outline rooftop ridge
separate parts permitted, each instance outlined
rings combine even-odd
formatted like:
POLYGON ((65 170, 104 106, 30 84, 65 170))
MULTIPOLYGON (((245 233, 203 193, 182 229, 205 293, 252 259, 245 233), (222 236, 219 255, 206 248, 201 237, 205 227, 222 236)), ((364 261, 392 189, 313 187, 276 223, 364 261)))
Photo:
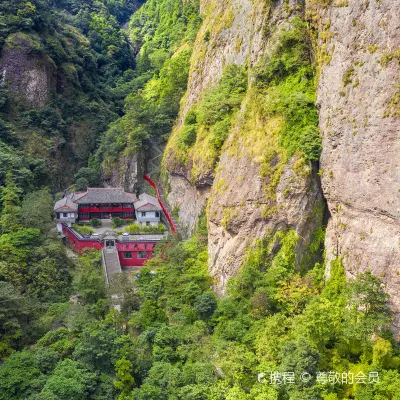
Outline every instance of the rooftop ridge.
POLYGON ((124 187, 105 187, 107 188, 99 187, 87 187, 87 190, 120 190, 124 191, 125 193, 129 193, 130 192, 125 192, 124 187))

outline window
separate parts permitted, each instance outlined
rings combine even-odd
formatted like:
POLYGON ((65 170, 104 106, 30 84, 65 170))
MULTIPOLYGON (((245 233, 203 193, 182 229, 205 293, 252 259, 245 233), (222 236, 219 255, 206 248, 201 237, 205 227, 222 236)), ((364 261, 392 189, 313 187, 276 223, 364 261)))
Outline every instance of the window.
POLYGON ((60 219, 60 213, 56 213, 56 218, 59 219, 60 219))
POLYGON ((141 216, 143 217, 146 217, 146 212, 141 212, 141 216))
POLYGON ((66 218, 68 217, 68 213, 63 213, 63 217, 66 218))
POLYGON ((133 213, 131 212, 123 212, 123 217, 132 218, 133 218, 133 213))
POLYGON ((148 220, 146 223, 146 226, 150 226, 150 222, 148 220))
POLYGON ((131 259, 132 257, 132 252, 124 252, 123 254, 123 258, 126 259, 131 259))
POLYGON ((156 217, 160 217, 160 213, 157 211, 156 210, 155 215, 156 217))
POLYGON ((139 251, 137 254, 137 258, 140 259, 145 259, 146 257, 146 252, 144 251, 139 251))

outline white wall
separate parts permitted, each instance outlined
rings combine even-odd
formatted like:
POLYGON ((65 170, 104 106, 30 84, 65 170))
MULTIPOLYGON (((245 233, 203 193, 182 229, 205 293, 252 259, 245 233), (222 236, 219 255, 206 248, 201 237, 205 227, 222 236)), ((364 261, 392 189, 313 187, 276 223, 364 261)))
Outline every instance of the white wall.
POLYGON ((63 212, 59 213, 60 215, 60 220, 72 218, 75 218, 75 213, 62 213, 63 212), (65 214, 68 216, 64 216, 64 214, 65 214))
POLYGON ((140 211, 136 211, 136 217, 138 222, 147 222, 147 221, 151 222, 155 222, 156 225, 160 220, 161 212, 158 212, 158 217, 156 216, 156 212, 154 211, 147 211, 145 215, 146 216, 142 216, 142 212, 140 211))

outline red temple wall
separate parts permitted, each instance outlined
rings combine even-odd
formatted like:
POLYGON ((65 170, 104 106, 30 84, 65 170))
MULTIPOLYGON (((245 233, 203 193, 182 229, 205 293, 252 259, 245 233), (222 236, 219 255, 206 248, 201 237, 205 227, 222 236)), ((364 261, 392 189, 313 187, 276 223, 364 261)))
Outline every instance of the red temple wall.
POLYGON ((66 236, 67 241, 68 245, 69 245, 78 251, 80 251, 86 248, 92 248, 100 250, 104 247, 104 243, 100 243, 99 241, 93 240, 81 240, 76 237, 75 236, 67 227, 63 225, 63 232, 66 236))
MULTIPOLYGON (((121 267, 142 267, 147 260, 152 258, 153 249, 158 242, 147 242, 119 242, 116 244, 121 267), (124 252, 132 252, 132 258, 124 258, 124 252), (138 252, 146 252, 146 258, 138 258, 138 252)), ((104 242, 99 242, 95 240, 85 240, 79 239, 63 224, 63 231, 66 237, 68 245, 70 246, 79 252, 85 249, 90 248, 101 250, 104 248, 104 242)))

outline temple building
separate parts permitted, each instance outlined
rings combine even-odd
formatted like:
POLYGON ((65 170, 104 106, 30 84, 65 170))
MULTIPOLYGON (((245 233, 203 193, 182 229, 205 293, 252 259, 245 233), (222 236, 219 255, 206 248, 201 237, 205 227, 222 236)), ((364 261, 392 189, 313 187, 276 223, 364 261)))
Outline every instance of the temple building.
POLYGON ((153 257, 153 253, 156 246, 160 241, 166 240, 168 231, 176 233, 176 227, 173 220, 163 202, 156 184, 146 175, 144 178, 153 188, 157 194, 157 198, 143 192, 138 199, 135 194, 126 192, 121 188, 87 188, 86 192, 65 193, 63 198, 55 203, 54 209, 56 216, 57 227, 65 243, 77 252, 87 249, 96 249, 101 251, 107 281, 110 276, 124 268, 143 266, 146 261, 153 257), (155 225, 162 221, 166 224, 167 230, 162 233, 151 233, 147 231, 137 234, 130 234, 126 232, 111 229, 110 220, 117 217, 146 226, 155 225), (94 219, 104 220, 102 226, 93 233, 85 235, 72 225, 76 223, 87 222, 94 219))
POLYGON ((140 223, 146 225, 157 225, 161 220, 162 207, 156 198, 145 193, 140 195, 138 200, 135 194, 126 192, 121 188, 87 188, 87 192, 80 192, 68 193, 60 200, 56 202, 54 209, 56 216, 57 224, 66 224, 70 226, 75 223, 89 221, 92 219, 108 219, 117 218, 136 220, 140 223))
POLYGON ((139 200, 134 203, 135 207, 136 221, 142 225, 157 225, 160 221, 161 206, 156 198, 146 193, 142 193, 144 194, 139 195, 139 200))

